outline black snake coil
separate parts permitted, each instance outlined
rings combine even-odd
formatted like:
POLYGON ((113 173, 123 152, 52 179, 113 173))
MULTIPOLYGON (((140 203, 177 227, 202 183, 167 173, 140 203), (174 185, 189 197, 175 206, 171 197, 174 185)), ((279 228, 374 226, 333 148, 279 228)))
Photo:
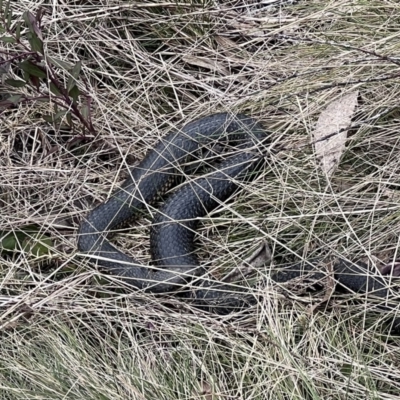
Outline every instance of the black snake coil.
MULTIPOLYGON (((155 293, 171 292, 181 288, 196 277, 197 287, 186 293, 198 306, 215 306, 219 309, 242 306, 252 300, 235 286, 208 278, 200 279, 207 273, 199 264, 195 254, 193 241, 198 220, 224 201, 236 191, 239 181, 252 179, 263 166, 265 157, 263 153, 264 146, 269 142, 269 136, 260 124, 252 118, 242 114, 232 115, 225 112, 208 116, 189 123, 184 128, 170 133, 156 144, 139 165, 130 170, 130 175, 109 200, 92 210, 80 226, 78 240, 79 251, 87 254, 108 272, 118 276, 136 288, 155 293), (169 197, 156 215, 151 230, 151 250, 153 266, 144 266, 115 248, 106 238, 108 232, 130 222, 178 181, 184 173, 183 166, 198 156, 199 150, 213 143, 223 141, 236 151, 219 164, 217 171, 187 183, 169 197)), ((340 260, 333 268, 334 277, 343 291, 372 294, 385 299, 390 295, 387 281, 373 268, 361 263, 354 264, 340 260)), ((318 262, 308 262, 271 271, 271 278, 277 282, 285 282, 308 275, 308 279, 319 280, 326 275, 317 268, 318 262)))

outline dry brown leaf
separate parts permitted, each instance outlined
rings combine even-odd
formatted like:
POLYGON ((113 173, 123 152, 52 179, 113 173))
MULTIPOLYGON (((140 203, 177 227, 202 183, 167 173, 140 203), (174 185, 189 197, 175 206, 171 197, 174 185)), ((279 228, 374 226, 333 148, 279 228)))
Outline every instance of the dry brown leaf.
POLYGON ((339 162, 345 147, 347 136, 347 132, 345 129, 349 127, 357 104, 358 90, 344 96, 330 104, 320 115, 313 133, 315 141, 321 140, 315 143, 315 153, 320 162, 321 167, 328 177, 332 175, 339 162), (332 136, 324 140, 322 139, 332 134, 332 136), (333 133, 338 132, 337 135, 333 133))

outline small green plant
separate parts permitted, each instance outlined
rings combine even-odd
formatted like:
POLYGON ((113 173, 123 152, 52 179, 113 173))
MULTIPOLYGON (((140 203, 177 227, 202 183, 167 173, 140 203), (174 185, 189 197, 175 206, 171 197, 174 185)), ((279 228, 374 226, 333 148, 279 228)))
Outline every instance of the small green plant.
POLYGON ((8 109, 20 103, 36 101, 50 101, 53 106, 53 112, 42 117, 47 121, 54 124, 66 121, 68 127, 73 128, 74 120, 78 120, 87 132, 95 133, 90 116, 91 98, 80 90, 78 86, 78 81, 81 70, 81 61, 70 63, 55 57, 50 56, 46 51, 45 40, 45 34, 42 24, 43 17, 46 12, 44 8, 38 8, 34 14, 28 10, 22 15, 22 21, 14 17, 10 5, 10 1, 5 2, 0 0, 0 41, 6 44, 6 50, 0 50, 0 82, 9 89, 7 94, 0 99, 0 115, 8 109))

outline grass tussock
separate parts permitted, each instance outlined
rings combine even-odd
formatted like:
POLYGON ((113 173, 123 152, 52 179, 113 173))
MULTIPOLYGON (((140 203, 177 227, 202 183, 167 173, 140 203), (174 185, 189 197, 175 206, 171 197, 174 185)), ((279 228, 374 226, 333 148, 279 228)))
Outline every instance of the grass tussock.
MULTIPOLYGON (((25 11, 41 6, 47 9, 42 21, 46 54, 72 64, 82 61, 78 82, 82 104, 89 104, 90 124, 86 126, 75 116, 50 123, 43 116, 54 115, 56 98, 40 102, 33 87, 13 87, 0 80, 0 101, 11 95, 23 95, 26 100, 0 111, 0 240, 1 314, 0 389, 2 399, 399 399, 400 357, 399 338, 388 334, 386 316, 368 299, 332 298, 327 306, 320 294, 313 297, 285 296, 272 284, 263 289, 259 305, 248 312, 220 317, 189 308, 173 297, 164 299, 126 289, 117 279, 106 277, 76 258, 76 234, 81 218, 96 204, 106 199, 127 175, 127 167, 140 160, 164 133, 199 117, 219 111, 245 112, 261 121, 285 150, 268 155, 264 173, 252 184, 245 185, 224 210, 215 210, 201 227, 197 241, 201 258, 219 272, 239 262, 264 238, 271 244, 275 264, 328 255, 367 261, 379 266, 397 257, 400 222, 399 198, 400 152, 398 101, 400 3, 394 0, 336 1, 239 1, 123 2, 113 0, 60 2, 10 2, 15 23, 25 11), (319 168, 310 140, 313 127, 320 113, 336 98, 358 89, 358 105, 340 165, 329 183, 319 168)), ((144 262, 149 262, 147 234, 152 215, 145 215, 132 229, 115 239, 118 246, 144 262)), ((17 51, 12 43, 0 42, 0 61, 17 51)), ((68 75, 60 71, 59 81, 67 83, 68 75)), ((11 67, 7 76, 18 77, 19 72, 11 67)))

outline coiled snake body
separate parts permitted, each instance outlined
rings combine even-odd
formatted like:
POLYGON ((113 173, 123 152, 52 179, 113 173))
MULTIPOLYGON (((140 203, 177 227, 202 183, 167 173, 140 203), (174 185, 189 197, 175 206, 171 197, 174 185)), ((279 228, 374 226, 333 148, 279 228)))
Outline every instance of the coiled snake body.
MULTIPOLYGON (((240 180, 253 178, 264 164, 263 146, 269 142, 269 136, 258 122, 243 114, 232 115, 227 113, 219 113, 202 118, 188 124, 180 130, 172 132, 158 142, 139 165, 130 170, 130 175, 109 200, 91 211, 80 225, 78 240, 78 249, 97 261, 98 265, 137 288, 156 293, 170 292, 182 287, 195 277, 203 276, 206 272, 199 264, 194 252, 193 241, 198 218, 205 215, 234 193, 240 180), (151 233, 151 250, 154 267, 144 266, 115 248, 106 238, 107 233, 131 220, 175 183, 182 174, 183 165, 195 157, 199 149, 221 139, 236 149, 236 153, 220 163, 217 171, 186 184, 170 196, 155 218, 151 233)), ((353 264, 340 260, 333 268, 334 276, 340 287, 346 291, 373 293, 380 297, 388 297, 387 282, 373 268, 361 263, 353 264)), ((198 304, 218 304, 219 308, 241 306, 249 300, 237 297, 237 286, 208 279, 197 279, 199 283, 195 290, 189 291, 189 296, 198 304)), ((308 274, 313 279, 319 280, 325 275, 316 268, 317 262, 309 262, 273 271, 272 278, 277 282, 285 282, 308 274)))
POLYGON ((183 129, 171 133, 159 141, 138 166, 131 169, 130 175, 119 190, 107 201, 91 211, 79 228, 78 245, 79 250, 97 259, 97 263, 109 272, 122 278, 134 287, 156 293, 162 293, 172 291, 185 284, 190 278, 203 272, 191 250, 193 246, 192 240, 195 223, 194 218, 204 215, 221 201, 229 197, 237 188, 235 181, 250 177, 263 158, 258 147, 267 136, 262 126, 253 119, 241 114, 235 116, 225 113, 221 113, 202 118, 186 125, 183 129), (241 151, 220 163, 218 171, 194 182, 180 194, 185 206, 179 208, 173 217, 178 221, 187 221, 168 225, 172 235, 163 240, 157 239, 156 229, 151 236, 151 250, 156 265, 163 268, 151 268, 140 264, 117 249, 106 238, 107 232, 119 227, 136 216, 177 181, 182 174, 182 165, 194 158, 199 149, 213 142, 224 140, 230 145, 241 151))

